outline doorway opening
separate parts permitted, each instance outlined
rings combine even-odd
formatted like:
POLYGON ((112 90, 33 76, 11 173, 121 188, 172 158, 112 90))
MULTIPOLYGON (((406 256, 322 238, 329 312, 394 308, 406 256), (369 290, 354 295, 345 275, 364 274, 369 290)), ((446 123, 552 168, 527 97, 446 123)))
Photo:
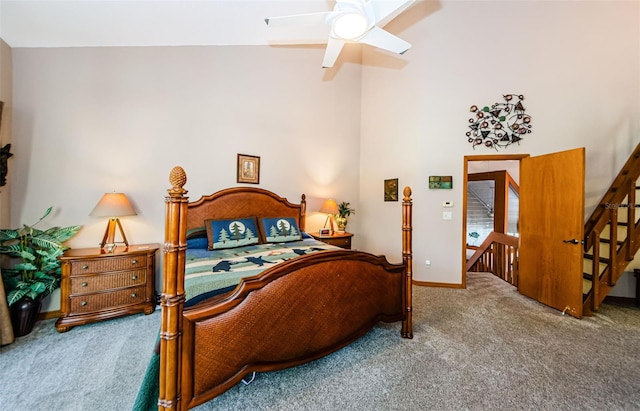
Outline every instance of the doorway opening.
POLYGON ((520 218, 519 203, 519 192, 520 160, 530 156, 526 154, 517 155, 481 155, 464 157, 463 184, 462 255, 462 287, 466 289, 467 261, 480 247, 488 236, 492 233, 498 233, 513 236, 518 236, 518 223, 520 218))

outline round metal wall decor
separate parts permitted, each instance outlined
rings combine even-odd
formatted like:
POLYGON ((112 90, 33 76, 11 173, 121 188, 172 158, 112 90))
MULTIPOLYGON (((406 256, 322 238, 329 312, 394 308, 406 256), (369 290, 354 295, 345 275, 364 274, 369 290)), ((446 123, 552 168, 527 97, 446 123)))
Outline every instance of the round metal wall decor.
POLYGON ((495 149, 505 148, 514 143, 520 143, 526 134, 531 133, 531 116, 525 113, 525 109, 522 103, 524 96, 515 94, 507 94, 503 96, 505 103, 496 103, 491 106, 485 106, 481 109, 475 105, 470 106, 470 111, 476 115, 469 119, 469 126, 470 130, 466 134, 469 143, 471 143, 474 149, 478 146, 482 146, 495 149))

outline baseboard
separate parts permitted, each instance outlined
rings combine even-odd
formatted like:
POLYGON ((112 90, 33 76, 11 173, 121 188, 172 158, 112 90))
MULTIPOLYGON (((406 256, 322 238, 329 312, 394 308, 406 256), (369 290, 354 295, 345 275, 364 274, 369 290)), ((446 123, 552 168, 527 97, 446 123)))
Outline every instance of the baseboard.
POLYGON ((637 306, 639 305, 636 299, 637 298, 629 297, 609 296, 605 297, 605 298, 603 302, 621 305, 633 306, 637 306))
POLYGON ((56 311, 43 312, 39 313, 38 317, 38 321, 52 319, 60 317, 60 310, 56 310, 56 311))
POLYGON ((412 285, 431 287, 453 288, 459 289, 466 288, 461 284, 448 283, 432 282, 426 282, 422 281, 412 280, 412 285))

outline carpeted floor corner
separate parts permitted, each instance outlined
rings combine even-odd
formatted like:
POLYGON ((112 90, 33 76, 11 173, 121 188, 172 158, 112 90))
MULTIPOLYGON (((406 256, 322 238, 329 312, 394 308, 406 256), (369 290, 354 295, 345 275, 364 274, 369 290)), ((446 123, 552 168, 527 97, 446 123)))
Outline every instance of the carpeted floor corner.
MULTIPOLYGON (((401 339, 399 324, 381 324, 355 343, 329 356, 308 364, 282 371, 259 374, 251 385, 239 384, 221 396, 196 408, 202 410, 566 410, 586 409, 631 410, 640 408, 640 309, 605 304, 595 316, 576 320, 520 295, 514 288, 490 274, 473 274, 468 276, 466 289, 414 287, 414 339, 401 339)), ((14 410, 131 410, 159 329, 160 316, 157 312, 148 316, 138 315, 75 328, 64 334, 56 333, 53 320, 39 322, 32 334, 18 339, 14 344, 0 348, 0 402, 4 408, 14 410)))

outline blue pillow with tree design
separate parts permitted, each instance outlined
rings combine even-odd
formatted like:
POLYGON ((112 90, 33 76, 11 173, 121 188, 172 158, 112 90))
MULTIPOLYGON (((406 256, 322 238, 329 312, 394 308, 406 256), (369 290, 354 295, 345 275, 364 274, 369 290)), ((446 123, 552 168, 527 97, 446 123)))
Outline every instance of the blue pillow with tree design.
POLYGON ((281 218, 262 218, 261 220, 263 231, 265 236, 266 242, 285 242, 301 240, 301 233, 295 218, 287 217, 283 217, 281 218))
POLYGON ((239 247, 259 243, 259 235, 254 217, 249 218, 216 220, 205 220, 205 224, 209 244, 208 248, 211 250, 239 247))

